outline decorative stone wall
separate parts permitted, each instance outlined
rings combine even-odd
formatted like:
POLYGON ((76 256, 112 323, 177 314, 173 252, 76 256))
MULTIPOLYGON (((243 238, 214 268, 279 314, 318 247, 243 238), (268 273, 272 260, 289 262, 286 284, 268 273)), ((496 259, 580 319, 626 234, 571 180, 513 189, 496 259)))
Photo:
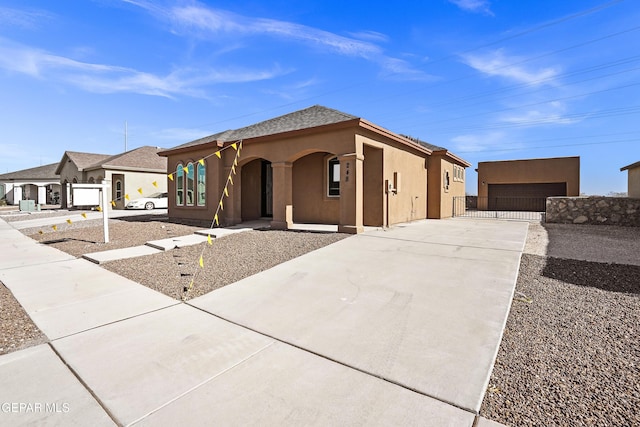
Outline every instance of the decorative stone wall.
POLYGON ((549 197, 546 201, 546 223, 598 224, 628 226, 633 226, 640 227, 640 199, 633 198, 592 196, 590 197, 549 197))

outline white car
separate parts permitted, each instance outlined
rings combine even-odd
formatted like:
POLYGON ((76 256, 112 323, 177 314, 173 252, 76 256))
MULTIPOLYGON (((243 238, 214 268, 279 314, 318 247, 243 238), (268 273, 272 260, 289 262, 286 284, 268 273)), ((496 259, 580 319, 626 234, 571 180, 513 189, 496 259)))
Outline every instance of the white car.
POLYGON ((142 209, 151 210, 155 208, 168 208, 168 193, 155 193, 147 197, 145 197, 130 201, 126 206, 126 209, 142 209))

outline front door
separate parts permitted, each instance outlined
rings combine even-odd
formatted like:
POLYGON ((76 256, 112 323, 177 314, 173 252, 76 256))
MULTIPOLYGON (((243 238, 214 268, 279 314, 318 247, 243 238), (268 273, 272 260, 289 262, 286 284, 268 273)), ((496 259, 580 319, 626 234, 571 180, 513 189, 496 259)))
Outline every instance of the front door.
POLYGON ((263 160, 261 166, 261 215, 264 217, 273 217, 273 186, 272 169, 271 162, 263 160))
POLYGON ((124 209, 127 202, 125 199, 124 184, 124 174, 114 174, 112 177, 112 199, 115 203, 114 209, 124 209))

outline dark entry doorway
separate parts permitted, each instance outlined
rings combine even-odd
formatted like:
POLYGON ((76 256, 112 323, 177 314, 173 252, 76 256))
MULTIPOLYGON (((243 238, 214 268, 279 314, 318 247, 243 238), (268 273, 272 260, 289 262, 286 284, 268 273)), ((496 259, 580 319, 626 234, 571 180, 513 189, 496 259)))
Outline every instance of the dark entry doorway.
POLYGON ((261 166, 261 213, 262 217, 273 217, 273 178, 271 162, 262 159, 261 166))

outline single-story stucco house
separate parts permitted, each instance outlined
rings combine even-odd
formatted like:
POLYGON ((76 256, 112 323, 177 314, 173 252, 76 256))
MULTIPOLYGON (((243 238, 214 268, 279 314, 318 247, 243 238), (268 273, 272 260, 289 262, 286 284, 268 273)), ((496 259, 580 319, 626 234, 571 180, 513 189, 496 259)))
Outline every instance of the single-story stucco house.
POLYGON ((566 157, 479 162, 476 170, 478 174, 478 210, 527 210, 544 209, 546 198, 556 196, 579 196, 580 190, 580 156, 566 157), (540 206, 532 206, 530 202, 535 204, 540 206))
POLYGON ((260 218, 271 218, 271 227, 286 230, 294 223, 336 224, 340 232, 359 233, 366 226, 386 226, 419 219, 448 217, 452 215, 452 197, 464 196, 464 170, 471 164, 442 148, 392 132, 364 119, 318 105, 235 130, 229 130, 212 135, 160 152, 168 158, 169 218, 177 220, 212 221, 229 176, 233 173, 233 185, 219 217, 220 225, 230 225, 260 218), (236 167, 236 151, 231 149, 221 150, 219 158, 210 154, 242 141, 242 150, 236 167))
POLYGON ((6 200, 7 204, 12 205, 18 205, 21 200, 33 200, 38 204, 58 204, 60 189, 59 177, 56 173, 57 163, 6 173, 0 175, 0 199, 6 200))
POLYGON ((628 188, 627 193, 628 197, 633 198, 640 198, 640 161, 631 164, 623 167, 619 170, 628 172, 628 188))
POLYGON ((63 187, 61 204, 63 208, 72 207, 71 193, 69 183, 101 183, 103 179, 109 181, 111 185, 111 198, 115 203, 115 209, 123 209, 126 204, 125 195, 129 194, 132 200, 141 196, 137 189, 142 189, 142 195, 146 196, 156 192, 167 192, 167 159, 158 155, 160 147, 145 146, 114 155, 109 155, 66 151, 58 165, 55 172, 59 175, 60 183, 63 187))

